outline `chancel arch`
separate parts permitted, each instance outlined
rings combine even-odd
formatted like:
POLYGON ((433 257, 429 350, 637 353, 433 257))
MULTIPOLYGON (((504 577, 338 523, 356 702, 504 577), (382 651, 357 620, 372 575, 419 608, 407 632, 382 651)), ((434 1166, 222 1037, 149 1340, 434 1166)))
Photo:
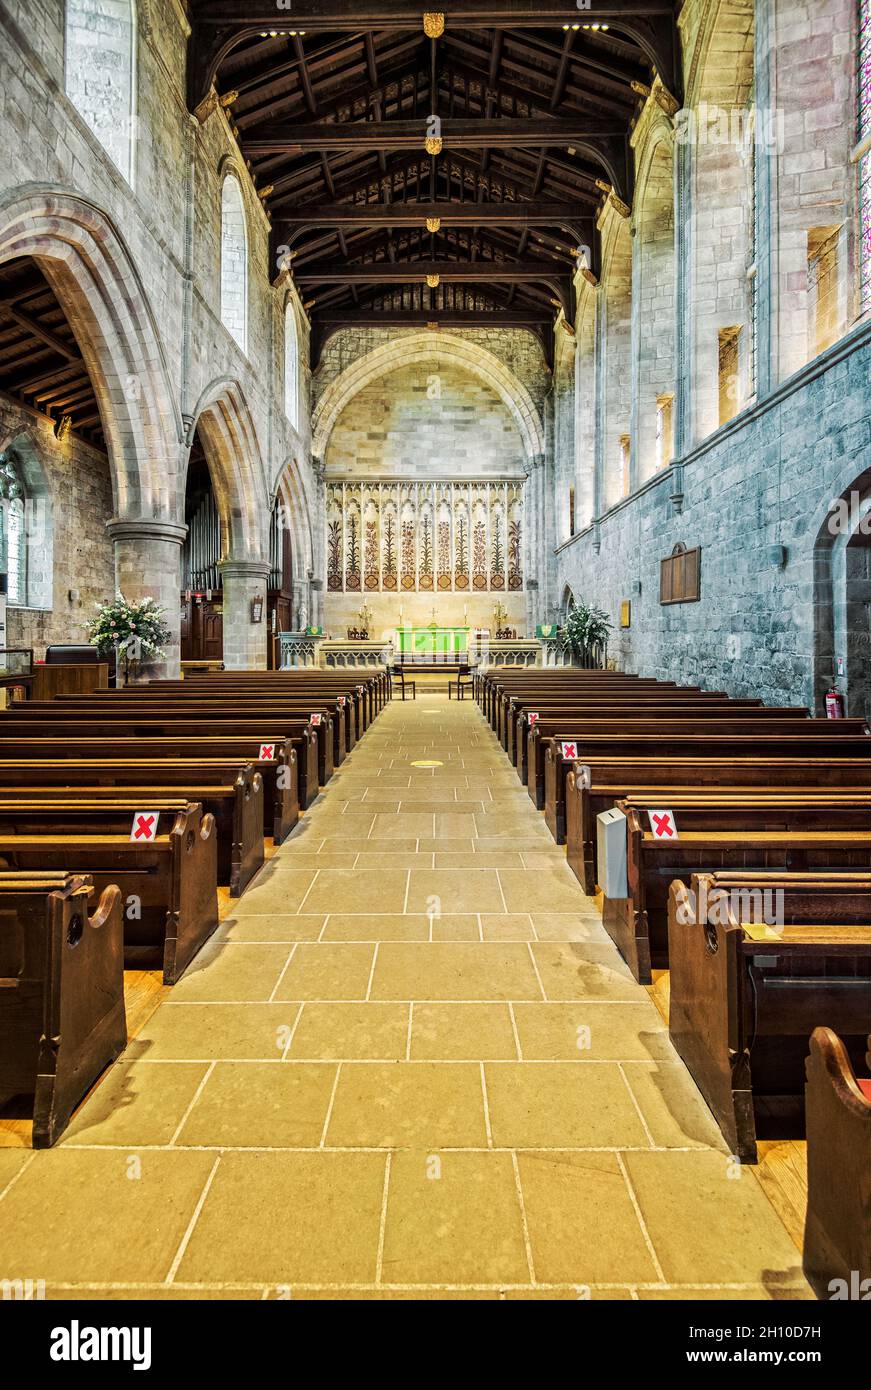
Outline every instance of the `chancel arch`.
POLYGON ((325 623, 339 631, 369 629, 380 639, 403 623, 522 628, 526 622, 524 583, 528 560, 525 517, 528 450, 538 442, 536 413, 527 390, 477 346, 459 342, 445 350, 431 341, 371 354, 325 391, 316 432, 324 444, 326 569, 325 623))
POLYGON ((319 458, 324 459, 327 442, 338 417, 348 401, 367 385, 387 373, 392 367, 434 364, 441 361, 467 371, 495 391, 512 415, 522 442, 526 458, 530 461, 544 453, 543 426, 538 409, 525 386, 495 355, 479 345, 445 333, 439 333, 437 343, 430 332, 398 336, 395 341, 379 346, 350 365, 330 383, 318 400, 313 413, 312 453, 319 458))

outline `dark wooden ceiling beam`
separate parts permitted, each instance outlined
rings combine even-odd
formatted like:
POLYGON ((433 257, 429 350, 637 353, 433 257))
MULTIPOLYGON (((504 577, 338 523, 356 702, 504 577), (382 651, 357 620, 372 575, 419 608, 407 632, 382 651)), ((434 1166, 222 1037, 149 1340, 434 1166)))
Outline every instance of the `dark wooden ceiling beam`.
MULTIPOLYGON (((592 117, 569 118, 502 118, 489 121, 444 118, 441 122, 441 134, 446 148, 524 147, 561 146, 626 136, 623 123, 592 117)), ((387 149, 422 148, 426 131, 423 122, 411 120, 395 120, 386 122, 363 122, 285 125, 262 130, 245 141, 246 152, 252 155, 279 153, 300 153, 307 149, 387 149)))
POLYGON ((454 311, 405 309, 399 310, 387 308, 368 310, 331 310, 319 315, 319 323, 326 328, 365 326, 399 327, 417 324, 424 326, 434 321, 443 326, 488 326, 533 327, 551 321, 547 314, 533 311, 491 309, 454 311))
POLYGON ((44 325, 27 314, 6 303, 0 302, 0 316, 10 320, 44 343, 69 361, 81 361, 81 355, 75 342, 69 342, 59 337, 44 325))
MULTIPOLYGON (((338 28, 421 28, 422 12, 419 0, 293 0, 293 7, 286 17, 269 0, 192 0, 191 21, 204 28, 221 28, 228 25, 268 31, 305 28, 307 33, 338 28)), ((447 25, 470 28, 519 27, 539 28, 583 21, 574 0, 550 0, 497 0, 493 3, 484 3, 480 0, 450 0, 450 8, 445 10, 447 25)), ((672 13, 670 0, 596 0, 595 22, 625 17, 672 13)))
POLYGON ((490 279, 510 283, 532 282, 552 279, 570 272, 570 268, 559 262, 516 262, 485 259, 473 263, 422 260, 416 263, 392 264, 383 262, 360 265, 330 262, 301 267, 294 272, 294 279, 303 284, 401 283, 435 274, 447 282, 485 281, 490 279))
MULTIPOLYGON (((188 72, 189 106, 196 111, 206 98, 218 72, 241 45, 260 39, 279 40, 293 28, 311 34, 340 29, 421 32, 422 11, 405 0, 384 0, 374 5, 365 0, 296 0, 287 20, 270 4, 249 4, 247 0, 198 0, 193 7, 188 72)), ((680 68, 673 0, 596 0, 595 23, 609 22, 639 47, 670 89, 679 97, 680 68)), ((573 0, 558 0, 557 4, 538 6, 534 0, 502 0, 502 4, 488 7, 477 0, 455 0, 447 16, 447 32, 453 29, 511 30, 538 31, 584 22, 584 12, 579 13, 573 0)))
POLYGON ((517 200, 471 204, 437 201, 412 204, 390 203, 367 204, 356 202, 300 205, 281 214, 279 221, 285 225, 321 227, 378 226, 415 226, 423 224, 428 218, 440 218, 443 226, 469 226, 477 223, 516 226, 543 226, 568 223, 573 224, 585 219, 574 203, 547 200, 526 202, 517 200))

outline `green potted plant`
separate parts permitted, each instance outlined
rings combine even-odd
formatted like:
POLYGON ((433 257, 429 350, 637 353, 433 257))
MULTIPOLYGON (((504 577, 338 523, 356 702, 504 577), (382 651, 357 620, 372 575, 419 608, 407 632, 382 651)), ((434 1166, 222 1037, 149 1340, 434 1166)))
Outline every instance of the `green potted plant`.
POLYGON ((137 601, 127 601, 119 591, 113 601, 97 605, 97 614, 88 624, 87 634, 89 643, 95 646, 100 655, 106 656, 115 651, 117 664, 123 671, 125 685, 130 683, 142 660, 153 662, 161 660, 172 635, 164 619, 164 612, 150 596, 137 601))
POLYGON ((562 628, 557 633, 557 646, 561 652, 568 653, 573 664, 588 667, 604 666, 607 647, 612 624, 606 613, 602 610, 580 603, 571 609, 562 628))

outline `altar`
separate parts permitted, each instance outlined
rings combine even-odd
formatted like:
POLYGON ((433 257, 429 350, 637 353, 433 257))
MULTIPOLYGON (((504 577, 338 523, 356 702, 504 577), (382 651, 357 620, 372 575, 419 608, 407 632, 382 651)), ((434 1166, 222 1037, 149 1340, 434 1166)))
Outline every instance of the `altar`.
POLYGON ((441 657, 452 658, 458 655, 465 655, 468 651, 470 626, 440 626, 431 624, 425 627, 402 626, 397 629, 399 651, 402 656, 419 656, 425 658, 441 657))

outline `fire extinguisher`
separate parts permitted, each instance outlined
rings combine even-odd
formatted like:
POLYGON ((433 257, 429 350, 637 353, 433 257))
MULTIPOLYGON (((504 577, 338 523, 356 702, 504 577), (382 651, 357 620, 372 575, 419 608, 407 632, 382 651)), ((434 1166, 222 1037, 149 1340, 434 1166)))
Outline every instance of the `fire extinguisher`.
POLYGON ((845 717, 844 712, 844 698, 842 693, 833 685, 827 692, 825 697, 826 713, 827 719, 842 719, 845 717))

